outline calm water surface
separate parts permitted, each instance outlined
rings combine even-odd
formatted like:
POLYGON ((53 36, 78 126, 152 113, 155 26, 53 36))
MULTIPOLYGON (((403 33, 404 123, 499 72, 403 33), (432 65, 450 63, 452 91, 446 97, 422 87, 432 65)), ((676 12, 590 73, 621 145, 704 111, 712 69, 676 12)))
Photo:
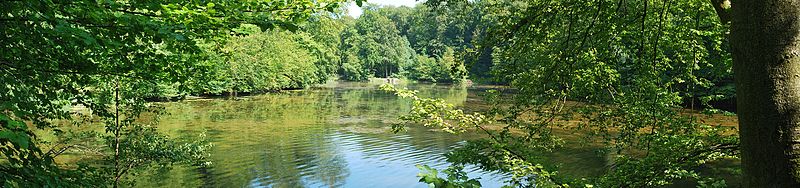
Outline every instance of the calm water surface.
MULTIPOLYGON (((210 160, 213 164, 207 167, 174 166, 168 169, 158 169, 139 176, 136 185, 140 187, 400 187, 428 187, 418 181, 416 164, 425 164, 442 170, 448 166, 443 154, 467 140, 482 137, 476 134, 451 135, 434 129, 417 126, 409 126, 408 131, 396 134, 390 133, 391 124, 397 123, 397 117, 410 111, 410 102, 377 89, 378 84, 341 82, 307 90, 265 94, 241 98, 236 100, 210 99, 166 103, 167 115, 161 118, 159 129, 172 137, 194 139, 203 134, 213 145, 210 160)), ((610 155, 604 153, 599 147, 583 141, 579 133, 565 131, 561 136, 568 142, 556 151, 543 153, 539 156, 544 165, 559 168, 559 174, 569 177, 589 177, 602 174, 610 164, 610 155)), ((443 98, 448 102, 469 109, 482 108, 482 88, 424 84, 409 84, 409 88, 419 90, 421 96, 443 98)), ((471 177, 479 177, 483 187, 500 187, 507 176, 500 173, 483 171, 469 165, 466 169, 471 177)), ((726 169, 735 169, 738 161, 724 162, 700 170, 705 174, 720 174, 734 186, 739 179, 726 169)), ((735 117, 705 119, 706 123, 735 126, 735 117)), ((678 183, 674 187, 693 187, 693 184, 678 183)))
MULTIPOLYGON (((410 102, 378 90, 376 84, 342 82, 325 87, 281 93, 274 93, 248 97, 237 100, 214 99, 189 101, 166 104, 169 115, 162 117, 159 128, 174 137, 192 138, 204 134, 213 145, 210 158, 212 165, 204 168, 181 166, 157 170, 152 173, 139 176, 137 186, 146 187, 428 187, 418 181, 416 164, 425 164, 441 169, 449 165, 442 154, 477 135, 453 135, 418 126, 411 126, 407 132, 395 134, 389 132, 392 123, 396 122, 398 116, 409 111, 410 102)), ((407 86, 419 90, 423 96, 441 98, 458 105, 477 105, 480 101, 479 90, 465 87, 417 84, 407 86)), ((500 187, 505 175, 467 167, 470 177, 479 177, 484 187, 500 187)))

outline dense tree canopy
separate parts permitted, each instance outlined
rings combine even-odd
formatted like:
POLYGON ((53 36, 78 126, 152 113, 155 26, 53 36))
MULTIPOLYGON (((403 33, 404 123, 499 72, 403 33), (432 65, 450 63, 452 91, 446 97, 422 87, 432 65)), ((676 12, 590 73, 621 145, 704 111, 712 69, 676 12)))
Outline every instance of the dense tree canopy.
POLYGON ((437 13, 423 5, 412 7, 402 7, 366 5, 364 14, 358 18, 353 26, 345 30, 342 35, 343 45, 341 49, 343 52, 341 72, 343 78, 349 80, 364 80, 370 77, 407 77, 415 80, 435 82, 459 82, 468 76, 464 64, 468 60, 465 55, 465 49, 471 45, 471 40, 476 22, 467 22, 477 20, 478 16, 472 13, 468 19, 465 15, 449 17, 460 12, 455 10, 437 13))
POLYGON ((654 1, 581 1, 484 0, 480 1, 427 1, 428 6, 440 11, 460 7, 479 6, 482 24, 489 25, 475 44, 473 51, 492 54, 494 76, 502 82, 508 83, 515 91, 511 98, 495 97, 499 105, 483 114, 466 114, 437 100, 418 98, 412 92, 389 87, 385 89, 416 100, 412 113, 403 119, 456 132, 475 127, 491 135, 491 139, 470 142, 466 147, 454 150, 448 157, 457 164, 478 164, 487 169, 507 171, 515 175, 510 184, 522 186, 533 184, 541 186, 583 186, 587 184, 608 187, 644 187, 668 185, 680 180, 692 180, 701 184, 724 184, 724 180, 697 172, 698 167, 717 160, 737 157, 738 139, 734 133, 735 128, 703 123, 696 116, 681 110, 685 107, 697 108, 693 103, 698 100, 707 113, 718 112, 707 102, 732 96, 730 53, 727 46, 727 25, 720 21, 712 5, 705 1, 660 2, 654 1), (542 161, 538 154, 561 147, 564 141, 557 130, 587 132, 586 139, 603 145, 613 161, 612 167, 600 176, 580 179, 556 175, 557 168, 542 161), (488 131, 489 117, 505 125, 498 131, 488 131))
POLYGON ((337 1, 7 1, 0 9, 0 24, 3 33, 0 39, 0 85, 4 88, 0 94, 0 126, 0 147, 4 156, 0 178, 5 186, 39 187, 46 186, 94 186, 112 181, 115 187, 129 170, 153 163, 168 163, 188 160, 198 162, 192 153, 203 147, 175 147, 174 141, 159 135, 137 119, 140 114, 149 112, 152 105, 143 102, 153 85, 185 81, 206 66, 195 66, 207 58, 197 41, 214 40, 230 35, 232 30, 245 23, 254 24, 264 29, 281 27, 292 30, 316 12, 336 9, 339 5, 337 1), (91 170, 81 167, 75 172, 55 166, 52 158, 71 147, 73 143, 61 143, 42 149, 29 125, 49 130, 63 138, 60 142, 76 141, 54 123, 58 120, 69 120, 75 115, 69 107, 86 107, 95 119, 84 124, 104 123, 107 130, 99 136, 106 139, 109 147, 104 151, 110 164, 91 167, 109 170, 91 170), (95 174, 100 178, 92 180, 95 174))
MULTIPOLYGON (((780 162, 796 166, 795 153, 795 91, 780 88, 792 84, 793 46, 779 48, 763 42, 755 44, 766 51, 764 57, 746 47, 747 35, 776 43, 794 39, 787 31, 770 36, 752 34, 769 31, 753 24, 762 19, 777 28, 797 29, 795 22, 783 23, 777 14, 761 14, 751 19, 749 9, 741 8, 731 24, 726 0, 649 1, 645 0, 429 0, 412 8, 364 4, 364 13, 356 19, 345 15, 341 0, 253 1, 6 1, 0 9, 0 150, 0 180, 4 187, 93 187, 131 183, 129 176, 153 166, 175 164, 204 165, 208 145, 201 140, 176 141, 154 129, 162 110, 159 104, 147 101, 180 99, 189 95, 232 95, 305 88, 332 80, 365 81, 371 78, 407 78, 415 81, 457 83, 468 78, 506 85, 509 90, 489 90, 490 110, 467 113, 441 100, 421 98, 415 92, 386 85, 382 88, 414 101, 411 113, 400 118, 408 122, 437 127, 447 132, 481 131, 488 139, 473 140, 447 154, 454 165, 443 172, 451 177, 439 177, 437 170, 422 165, 421 181, 443 187, 478 187, 480 182, 468 178, 462 170, 465 163, 512 174, 511 187, 550 186, 654 187, 689 181, 699 186, 725 186, 726 178, 702 172, 698 170, 721 160, 738 160, 739 146, 738 127, 716 125, 701 120, 701 115, 730 115, 736 95, 733 78, 731 52, 748 65, 738 64, 737 75, 758 84, 736 82, 747 99, 737 99, 747 106, 747 135, 768 136, 780 132, 769 151, 784 152, 780 162), (565 146, 564 132, 580 133, 581 141, 602 146, 600 153, 611 161, 607 170, 595 176, 575 177, 559 174, 559 167, 544 160, 540 155, 565 146), (99 157, 91 164, 57 165, 53 158, 75 147, 95 147, 99 157), (737 37, 734 51, 728 45, 732 26, 737 37), (756 120, 763 117, 753 111, 775 113, 777 118, 756 120), (781 124, 773 130, 753 126, 761 124, 781 124), (761 66, 760 61, 781 62, 761 66), (54 139, 43 139, 42 135, 54 135, 54 139), (746 73, 748 66, 757 70, 746 73), (771 94, 762 98, 760 92, 771 94)), ((757 139, 749 139, 745 160, 756 158, 757 139)), ((755 4, 790 14, 794 9, 755 4)), ((407 124, 397 124, 394 129, 399 132, 407 124)), ((755 182, 769 178, 746 178, 755 182)))
POLYGON ((3 154, 1 181, 8 186, 96 186, 90 183, 119 185, 128 173, 143 169, 152 164, 179 162, 202 163, 204 145, 198 142, 181 147, 171 139, 160 134, 152 127, 160 114, 159 105, 145 101, 179 99, 189 95, 214 95, 259 92, 286 89, 303 88, 339 77, 349 80, 364 80, 370 77, 409 77, 425 81, 458 82, 467 75, 456 51, 448 50, 446 54, 433 54, 417 56, 406 37, 412 24, 410 7, 399 8, 397 13, 377 6, 369 6, 366 14, 355 20, 343 15, 339 0, 326 1, 18 1, 8 1, 0 9, 2 29, 0 67, 3 91, 0 95, 2 103, 0 144, 3 154), (53 158, 73 147, 84 147, 86 141, 98 138, 104 143, 102 165, 63 168, 54 164, 53 158), (74 126, 64 126, 69 123, 81 125, 105 125, 105 132, 73 132, 74 126), (56 140, 43 141, 33 133, 42 131, 55 135, 56 140), (415 66, 419 58, 425 66, 415 66))
POLYGON ((352 54, 359 58, 356 59, 347 58, 343 63, 342 75, 349 75, 345 78, 352 80, 363 80, 369 77, 387 77, 402 73, 412 63, 414 51, 410 47, 407 39, 401 36, 394 23, 384 15, 380 14, 371 7, 367 7, 364 13, 356 21, 354 27, 346 29, 343 35, 344 45, 342 49, 347 55, 352 54))
POLYGON ((320 74, 315 64, 318 60, 309 51, 302 47, 298 40, 306 40, 305 43, 314 42, 308 35, 294 35, 287 32, 275 31, 257 32, 250 33, 246 36, 238 37, 227 41, 221 52, 229 54, 227 61, 230 64, 223 66, 229 69, 224 77, 231 79, 230 83, 232 90, 247 92, 263 90, 273 90, 287 88, 303 88, 312 83, 317 83, 323 79, 316 76, 326 77, 327 73, 320 74))

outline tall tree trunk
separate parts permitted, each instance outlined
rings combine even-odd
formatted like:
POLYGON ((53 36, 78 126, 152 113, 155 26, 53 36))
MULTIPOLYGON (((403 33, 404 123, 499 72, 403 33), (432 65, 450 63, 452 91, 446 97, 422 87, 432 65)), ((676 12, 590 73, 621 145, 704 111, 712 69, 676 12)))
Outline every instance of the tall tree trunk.
POLYGON ((800 187, 800 43, 798 33, 800 29, 800 0, 739 0, 732 3, 731 41, 737 93, 737 107, 740 129, 742 166, 744 171, 744 187, 800 187))
POLYGON ((114 127, 115 125, 114 132, 114 152, 115 150, 114 157, 114 175, 115 175, 113 188, 117 188, 119 186, 119 182, 121 177, 119 164, 120 158, 120 128, 121 130, 120 121, 120 113, 119 115, 120 101, 119 93, 120 89, 119 82, 119 77, 117 76, 115 80, 114 105, 115 114, 114 118, 115 122, 114 127))

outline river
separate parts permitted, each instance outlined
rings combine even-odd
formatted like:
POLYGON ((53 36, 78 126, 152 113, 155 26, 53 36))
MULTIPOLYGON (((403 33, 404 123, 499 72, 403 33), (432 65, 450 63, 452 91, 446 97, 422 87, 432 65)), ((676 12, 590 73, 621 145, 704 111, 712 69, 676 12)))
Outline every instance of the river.
MULTIPOLYGON (((376 83, 339 82, 309 89, 244 97, 237 100, 217 99, 192 100, 165 104, 168 114, 162 117, 158 128, 173 137, 190 138, 204 134, 213 146, 209 160, 213 163, 207 167, 176 166, 141 175, 136 182, 138 187, 404 187, 428 187, 418 181, 416 164, 425 164, 442 170, 448 166, 443 154, 467 140, 477 136, 471 134, 453 135, 420 126, 410 126, 407 132, 395 134, 390 132, 391 124, 397 122, 398 115, 409 112, 410 102, 377 89, 376 83)), ((480 89, 456 86, 425 84, 408 84, 409 88, 419 90, 422 96, 442 98, 451 103, 463 106, 480 102, 480 89)), ((501 187, 505 174, 485 172, 469 165, 466 169, 471 177, 479 177, 484 187, 501 187)))
MULTIPOLYGON (((425 164, 442 170, 449 165, 443 155, 466 140, 481 137, 477 132, 454 135, 421 126, 409 126, 407 131, 395 134, 390 132, 391 125, 398 122, 397 117, 409 111, 411 102, 379 90, 376 83, 337 82, 309 89, 242 97, 235 100, 225 99, 204 99, 165 103, 167 114, 161 118, 159 129, 172 137, 194 139, 202 135, 213 145, 209 160, 213 163, 206 167, 176 166, 156 170, 137 176, 136 187, 387 187, 428 187, 418 181, 416 164, 425 164)), ((609 159, 598 148, 569 143, 555 152, 542 154, 548 165, 559 166, 560 174, 575 177, 593 176, 603 173, 609 159)), ((420 96, 441 98, 460 107, 479 108, 486 105, 482 102, 483 87, 471 87, 429 84, 407 84, 410 89, 420 90, 420 96)), ((470 177, 478 177, 484 187, 500 187, 508 176, 501 173, 484 171, 468 165, 466 169, 470 177)))

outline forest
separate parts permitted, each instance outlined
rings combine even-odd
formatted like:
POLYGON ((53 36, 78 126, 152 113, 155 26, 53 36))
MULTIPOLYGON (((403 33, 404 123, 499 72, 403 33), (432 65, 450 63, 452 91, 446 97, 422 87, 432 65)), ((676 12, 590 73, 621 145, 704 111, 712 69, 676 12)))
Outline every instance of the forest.
POLYGON ((800 186, 800 48, 800 6, 793 0, 740 1, 718 0, 653 1, 643 0, 429 0, 415 3, 413 7, 388 5, 366 0, 217 0, 181 1, 14 0, 1 2, 0 15, 0 179, 3 187, 382 187, 792 187, 800 186), (348 5, 364 11, 354 18, 348 5), (397 182, 407 175, 419 182, 397 182), (380 174, 395 170, 398 174, 380 174))
MULTIPOLYGON (((422 5, 416 8, 402 7, 384 7, 365 3, 363 17, 353 18, 343 13, 344 9, 337 9, 331 12, 309 15, 307 21, 297 24, 297 28, 274 28, 262 31, 260 27, 250 24, 244 24, 231 29, 231 35, 211 40, 197 40, 203 59, 191 68, 204 74, 192 75, 184 81, 155 81, 146 95, 155 100, 169 100, 191 95, 234 95, 238 93, 259 93, 289 89, 302 89, 334 79, 350 81, 366 81, 370 78, 398 78, 424 82, 447 83, 459 83, 467 78, 466 59, 455 51, 463 52, 470 46, 478 21, 457 20, 469 16, 478 19, 478 15, 454 15, 459 13, 455 12, 439 15, 422 5), (450 22, 454 25, 441 25, 450 22)), ((482 66, 487 67, 492 62, 484 61, 482 66)))

